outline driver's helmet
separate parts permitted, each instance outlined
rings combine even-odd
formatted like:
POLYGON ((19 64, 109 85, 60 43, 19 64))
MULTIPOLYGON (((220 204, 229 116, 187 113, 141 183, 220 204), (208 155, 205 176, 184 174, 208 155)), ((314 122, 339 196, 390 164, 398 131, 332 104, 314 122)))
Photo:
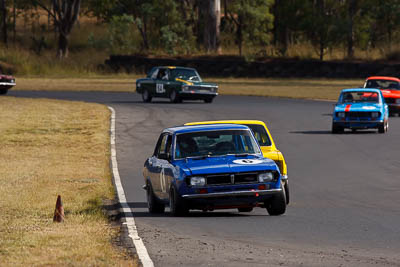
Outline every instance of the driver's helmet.
POLYGON ((182 156, 185 156, 192 155, 198 152, 198 147, 196 142, 192 137, 184 136, 184 135, 179 138, 178 139, 178 144, 180 151, 182 154, 182 156))

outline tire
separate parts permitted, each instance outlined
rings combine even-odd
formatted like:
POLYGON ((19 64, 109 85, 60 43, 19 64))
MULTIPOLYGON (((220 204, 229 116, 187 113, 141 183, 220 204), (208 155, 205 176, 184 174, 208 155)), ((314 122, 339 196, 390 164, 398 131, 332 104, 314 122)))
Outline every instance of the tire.
POLYGON ((179 195, 176 190, 174 186, 172 186, 170 190, 169 203, 170 201, 170 211, 171 215, 176 216, 183 216, 188 214, 189 210, 186 204, 184 199, 181 197, 179 195))
POLYGON ((253 211, 253 207, 247 207, 245 208, 238 208, 238 211, 241 212, 249 212, 253 211))
POLYGON ((7 94, 8 90, 9 89, 0 89, 0 95, 4 95, 7 94))
POLYGON ((288 179, 285 183, 284 188, 286 200, 286 205, 288 205, 290 200, 290 194, 289 190, 288 179))
POLYGON ((381 133, 386 133, 388 130, 389 124, 388 126, 388 121, 385 122, 378 126, 378 132, 381 133))
POLYGON ((173 103, 178 103, 182 102, 175 90, 171 90, 169 98, 170 98, 170 102, 173 103))
POLYGON ((282 184, 281 186, 282 190, 281 193, 274 195, 270 200, 265 202, 265 206, 269 214, 269 215, 274 216, 281 215, 285 213, 286 209, 286 201, 285 190, 282 188, 282 184))
POLYGON ((152 98, 152 97, 149 93, 147 89, 145 89, 142 94, 142 98, 143 102, 147 103, 151 102, 152 98))
POLYGON ((213 98, 207 98, 203 100, 205 101, 203 102, 208 103, 212 103, 213 102, 213 98))
POLYGON ((146 192, 147 198, 147 202, 148 208, 150 213, 164 213, 165 209, 165 204, 164 204, 155 196, 151 186, 150 184, 147 184, 146 192))
POLYGON ((337 126, 333 124, 332 125, 332 133, 335 134, 343 133, 344 132, 344 128, 343 127, 337 126))

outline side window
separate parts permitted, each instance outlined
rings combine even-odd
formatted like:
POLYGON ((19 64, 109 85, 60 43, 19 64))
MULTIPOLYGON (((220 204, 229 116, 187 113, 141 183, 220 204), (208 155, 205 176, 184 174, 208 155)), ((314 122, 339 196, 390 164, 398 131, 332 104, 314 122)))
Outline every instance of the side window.
POLYGON ((163 154, 170 153, 171 149, 172 138, 171 135, 167 134, 162 134, 164 135, 160 136, 155 152, 155 156, 158 157, 159 157, 160 154, 163 154))
POLYGON ((168 70, 166 69, 159 69, 157 76, 157 79, 160 80, 168 80, 168 70))
POLYGON ((152 80, 153 79, 156 79, 158 75, 159 71, 159 69, 155 69, 151 75, 152 80))

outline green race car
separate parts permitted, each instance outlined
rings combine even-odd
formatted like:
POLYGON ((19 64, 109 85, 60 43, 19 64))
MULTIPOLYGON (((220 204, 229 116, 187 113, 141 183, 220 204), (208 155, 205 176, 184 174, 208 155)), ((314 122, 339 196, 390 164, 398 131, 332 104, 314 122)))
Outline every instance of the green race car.
POLYGON ((207 103, 211 103, 218 94, 218 86, 214 83, 204 83, 196 70, 192 68, 168 66, 160 66, 158 67, 153 67, 148 74, 146 78, 136 80, 136 92, 142 95, 143 102, 151 102, 153 97, 169 98, 171 102, 175 103, 182 102, 182 100, 203 100, 207 103))

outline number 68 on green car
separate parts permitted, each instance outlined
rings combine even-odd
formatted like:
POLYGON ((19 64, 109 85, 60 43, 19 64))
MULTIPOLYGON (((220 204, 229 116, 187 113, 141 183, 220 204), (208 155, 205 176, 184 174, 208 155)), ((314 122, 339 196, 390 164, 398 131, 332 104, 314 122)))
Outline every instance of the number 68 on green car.
POLYGON ((151 102, 152 97, 169 98, 171 102, 176 103, 182 102, 182 100, 202 100, 207 103, 211 103, 218 94, 218 86, 214 83, 204 83, 196 70, 192 68, 168 66, 160 66, 158 67, 153 67, 149 72, 146 78, 138 79, 136 81, 136 92, 142 95, 143 102, 151 102))

